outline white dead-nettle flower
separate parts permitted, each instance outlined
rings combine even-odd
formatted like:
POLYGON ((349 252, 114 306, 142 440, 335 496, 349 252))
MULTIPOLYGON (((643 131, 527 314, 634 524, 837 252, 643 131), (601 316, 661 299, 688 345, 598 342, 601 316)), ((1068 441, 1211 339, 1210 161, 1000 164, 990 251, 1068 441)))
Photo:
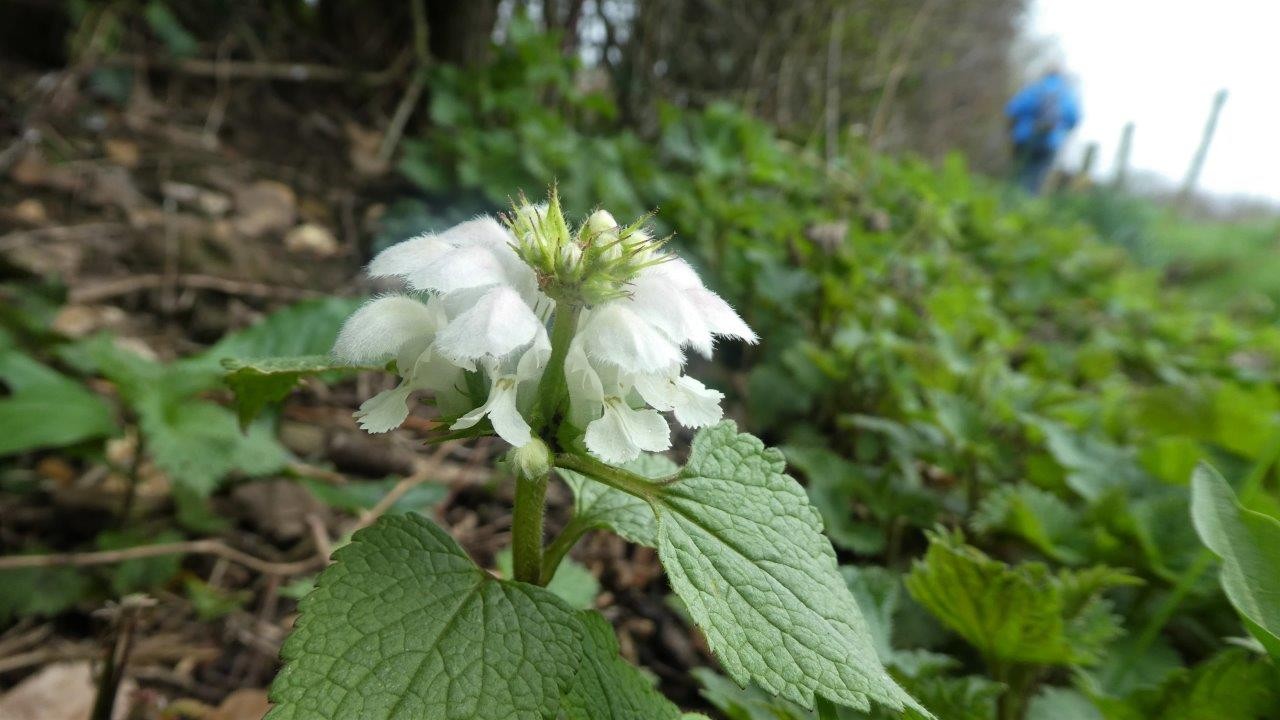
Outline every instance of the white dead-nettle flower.
POLYGON ((568 391, 568 422, 581 431, 588 451, 604 460, 621 464, 643 452, 667 449, 671 432, 661 413, 670 411, 681 424, 695 429, 720 420, 722 394, 683 374, 686 349, 710 357, 716 337, 756 342, 756 335, 725 301, 705 287, 691 266, 663 250, 639 224, 620 228, 609 213, 599 210, 571 233, 554 198, 549 205, 519 204, 505 226, 488 216, 465 222, 443 233, 417 237, 384 250, 369 264, 370 275, 402 277, 410 289, 426 297, 396 295, 373 300, 347 319, 333 351, 342 359, 356 363, 396 359, 402 383, 364 403, 357 414, 365 430, 384 433, 405 421, 412 392, 430 391, 453 429, 465 431, 487 418, 497 435, 519 448, 538 436, 557 438, 556 429, 530 426, 553 420, 530 412, 536 403, 550 403, 539 394, 568 391), (573 313, 563 336, 569 347, 562 349, 564 386, 546 382, 543 377, 553 353, 549 331, 555 312, 573 313), (467 388, 488 387, 487 397, 469 397, 467 388))

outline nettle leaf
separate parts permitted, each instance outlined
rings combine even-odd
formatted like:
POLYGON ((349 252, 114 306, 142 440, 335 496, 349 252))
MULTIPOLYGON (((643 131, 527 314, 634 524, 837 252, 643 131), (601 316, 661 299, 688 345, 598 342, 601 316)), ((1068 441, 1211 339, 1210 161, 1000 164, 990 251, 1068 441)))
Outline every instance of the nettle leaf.
POLYGON ((82 385, 62 375, 17 351, 0 346, 0 379, 9 391, 0 396, 0 425, 4 430, 0 435, 0 456, 43 447, 59 447, 113 434, 116 430, 110 407, 97 395, 82 385))
MULTIPOLYGON (((649 547, 658 547, 657 520, 648 502, 642 499, 591 480, 578 473, 562 469, 556 469, 564 481, 573 491, 575 496, 574 520, 585 523, 589 526, 609 530, 631 542, 649 547)), ((655 479, 670 475, 678 469, 677 465, 667 458, 659 455, 644 455, 621 467, 648 478, 655 479)))
POLYGON ((1055 577, 1044 564, 1032 562, 1010 567, 965 544, 960 534, 930 534, 931 544, 923 560, 917 561, 905 584, 913 598, 992 661, 1046 664, 1095 663, 1102 648, 1120 632, 1106 600, 1099 595, 1106 588, 1137 582, 1133 577, 1113 568, 1091 568, 1079 571, 1064 570, 1055 577))
POLYGON ((651 680, 620 656, 617 641, 611 626, 602 616, 593 611, 582 611, 577 614, 583 628, 584 642, 581 648, 582 663, 563 701, 562 710, 567 720, 679 720, 682 712, 655 689, 651 680))
POLYGON ((1002 531, 1021 537, 1047 556, 1064 563, 1077 564, 1085 560, 1090 545, 1086 526, 1080 513, 1054 494, 1027 484, 1003 485, 986 496, 971 519, 971 526, 978 532, 984 534, 1002 531))
POLYGON ((881 666, 869 628, 837 567, 834 550, 822 532, 822 521, 800 485, 786 473, 783 455, 749 434, 738 434, 735 423, 727 421, 700 431, 694 440, 690 460, 676 479, 656 494, 659 555, 671 583, 729 675, 741 685, 751 680, 767 691, 811 708, 817 694, 850 707, 869 709, 871 699, 896 709, 919 706, 881 666))
POLYGON ((320 576, 316 589, 300 603, 301 616, 282 653, 286 664, 273 685, 271 720, 349 719, 374 720, 441 718, 453 720, 538 720, 556 713, 562 695, 574 683, 585 637, 576 613, 550 591, 528 584, 496 579, 475 564, 446 532, 420 515, 389 516, 354 535, 350 543, 335 553, 335 563, 320 576))
POLYGON ((1110 698, 1094 698, 1108 720, 1146 720, 1153 717, 1162 720, 1263 720, 1280 716, 1280 674, 1275 665, 1242 649, 1234 648, 1223 651, 1190 669, 1177 672, 1158 689, 1140 691, 1122 701, 1110 698))
POLYGON ((1220 580, 1223 589, 1231 603, 1244 619, 1247 627, 1275 658, 1280 659, 1280 520, 1241 507, 1230 486, 1216 470, 1203 463, 1196 469, 1192 479, 1192 517, 1195 528, 1206 546, 1222 560, 1220 580))
POLYGON ((247 426, 267 405, 279 402, 289 395, 303 377, 324 375, 331 380, 361 370, 379 370, 383 368, 370 366, 352 366, 328 355, 307 355, 305 356, 269 358, 249 361, 232 358, 225 359, 222 363, 226 371, 225 381, 234 394, 238 419, 242 427, 247 426))

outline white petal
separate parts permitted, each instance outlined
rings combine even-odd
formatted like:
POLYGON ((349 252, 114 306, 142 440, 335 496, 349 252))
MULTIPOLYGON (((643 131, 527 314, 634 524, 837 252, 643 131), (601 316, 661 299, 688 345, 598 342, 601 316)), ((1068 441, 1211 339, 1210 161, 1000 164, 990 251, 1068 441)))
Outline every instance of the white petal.
POLYGON ((395 244, 385 249, 375 256, 366 269, 370 277, 406 276, 419 271, 437 259, 453 247, 437 234, 424 234, 395 244))
POLYGON ((584 427, 587 423, 600 417, 604 395, 602 382, 594 367, 589 362, 579 338, 575 338, 571 343, 565 361, 565 375, 570 401, 570 420, 578 427, 584 427))
POLYGON ((699 428, 714 424, 722 418, 723 410, 720 404, 725 395, 717 390, 708 388, 700 382, 687 376, 681 376, 674 382, 680 393, 673 409, 677 421, 688 428, 699 428))
POLYGON ((682 290, 701 288, 705 287, 696 271, 685 260, 670 254, 667 260, 642 270, 637 279, 647 276, 661 279, 682 290))
POLYGON ((428 337, 439 329, 440 315, 417 300, 406 296, 387 296, 366 303, 347 319, 337 337, 333 350, 335 356, 352 363, 381 362, 397 355, 405 344, 428 337))
POLYGON ((635 388, 645 402, 660 411, 674 411, 677 420, 686 427, 695 428, 706 426, 719 421, 724 413, 719 402, 725 397, 721 392, 708 388, 695 379, 685 376, 646 375, 635 377, 635 388))
POLYGON ((520 414, 516 406, 517 394, 517 380, 509 375, 495 379, 485 403, 460 418, 452 425, 450 429, 464 429, 472 427, 487 415, 499 436, 514 446, 519 447, 528 443, 531 438, 531 428, 520 414))
POLYGON ((666 422, 657 411, 650 409, 634 410, 617 397, 608 397, 605 402, 603 416, 587 425, 585 437, 588 450, 606 462, 624 463, 636 458, 642 450, 654 452, 665 450, 670 447, 670 430, 666 422))
POLYGON ((705 321, 699 308, 682 290, 665 276, 642 272, 635 281, 628 307, 666 335, 674 343, 681 346, 688 345, 704 356, 710 358, 713 345, 713 336, 705 321))
POLYGON ((684 359, 679 347, 627 306, 626 300, 607 303, 591 311, 590 317, 582 332, 584 349, 590 359, 608 363, 627 372, 644 373, 662 372, 681 365, 684 359))
POLYGON ((424 266, 405 275, 410 285, 417 290, 447 293, 465 289, 500 284, 510 284, 506 267, 489 247, 474 245, 450 250, 424 266))
POLYGON ((381 392, 365 401, 354 415, 361 428, 371 433, 384 433, 399 427, 405 420, 409 413, 407 402, 410 394, 414 388, 407 382, 403 382, 394 389, 381 392))
POLYGON ((437 336, 436 346, 443 355, 461 366, 481 357, 501 357, 531 342, 542 325, 536 316, 516 291, 508 287, 500 286, 489 291, 472 307, 451 321, 437 336))
POLYGON ((539 379, 551 355, 551 344, 545 326, 539 324, 531 346, 521 354, 515 368, 514 374, 521 382, 539 379))
POLYGON ((705 323, 712 333, 725 337, 737 338, 754 345, 758 339, 756 334, 734 310, 729 304, 712 291, 698 288, 686 289, 684 295, 698 307, 705 323))

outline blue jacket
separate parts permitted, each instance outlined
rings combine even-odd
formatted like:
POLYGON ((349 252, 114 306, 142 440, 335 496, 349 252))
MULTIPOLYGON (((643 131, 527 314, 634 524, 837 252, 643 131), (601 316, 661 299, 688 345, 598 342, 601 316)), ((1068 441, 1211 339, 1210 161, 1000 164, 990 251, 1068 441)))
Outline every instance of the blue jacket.
POLYGON ((1052 73, 1021 89, 1007 104, 1005 113, 1012 123, 1011 129, 1013 142, 1020 145, 1032 142, 1049 151, 1057 151, 1080 119, 1080 105, 1078 95, 1063 75, 1052 73))

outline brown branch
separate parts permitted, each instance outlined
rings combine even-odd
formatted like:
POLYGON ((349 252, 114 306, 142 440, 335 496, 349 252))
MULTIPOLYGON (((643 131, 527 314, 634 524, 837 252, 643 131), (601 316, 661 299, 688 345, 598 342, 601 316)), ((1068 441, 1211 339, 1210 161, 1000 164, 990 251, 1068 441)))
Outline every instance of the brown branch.
MULTIPOLYGON (((283 287, 248 281, 198 274, 181 274, 171 279, 179 287, 218 291, 232 295, 247 295, 295 300, 317 297, 321 294, 307 289, 283 287)), ((98 302, 117 296, 163 287, 170 278, 161 273, 145 273, 99 282, 72 289, 69 294, 68 301, 77 304, 98 302)))
POLYGON ((273 562, 256 557, 236 549, 217 539, 206 538, 198 540, 140 546, 117 550, 37 555, 19 555, 0 558, 0 570, 39 567, 82 567, 117 563, 137 559, 179 554, 207 555, 224 559, 244 566, 261 573, 271 575, 299 575, 318 569, 323 566, 325 558, 318 556, 294 562, 273 562))
POLYGON ((355 81, 370 85, 386 84, 402 73, 410 55, 402 53, 385 69, 378 71, 355 71, 334 66, 308 63, 284 62, 217 60, 194 58, 163 60, 132 54, 119 54, 103 59, 100 64, 105 66, 134 68, 141 65, 151 69, 205 77, 232 79, 252 79, 297 82, 348 82, 355 81))

